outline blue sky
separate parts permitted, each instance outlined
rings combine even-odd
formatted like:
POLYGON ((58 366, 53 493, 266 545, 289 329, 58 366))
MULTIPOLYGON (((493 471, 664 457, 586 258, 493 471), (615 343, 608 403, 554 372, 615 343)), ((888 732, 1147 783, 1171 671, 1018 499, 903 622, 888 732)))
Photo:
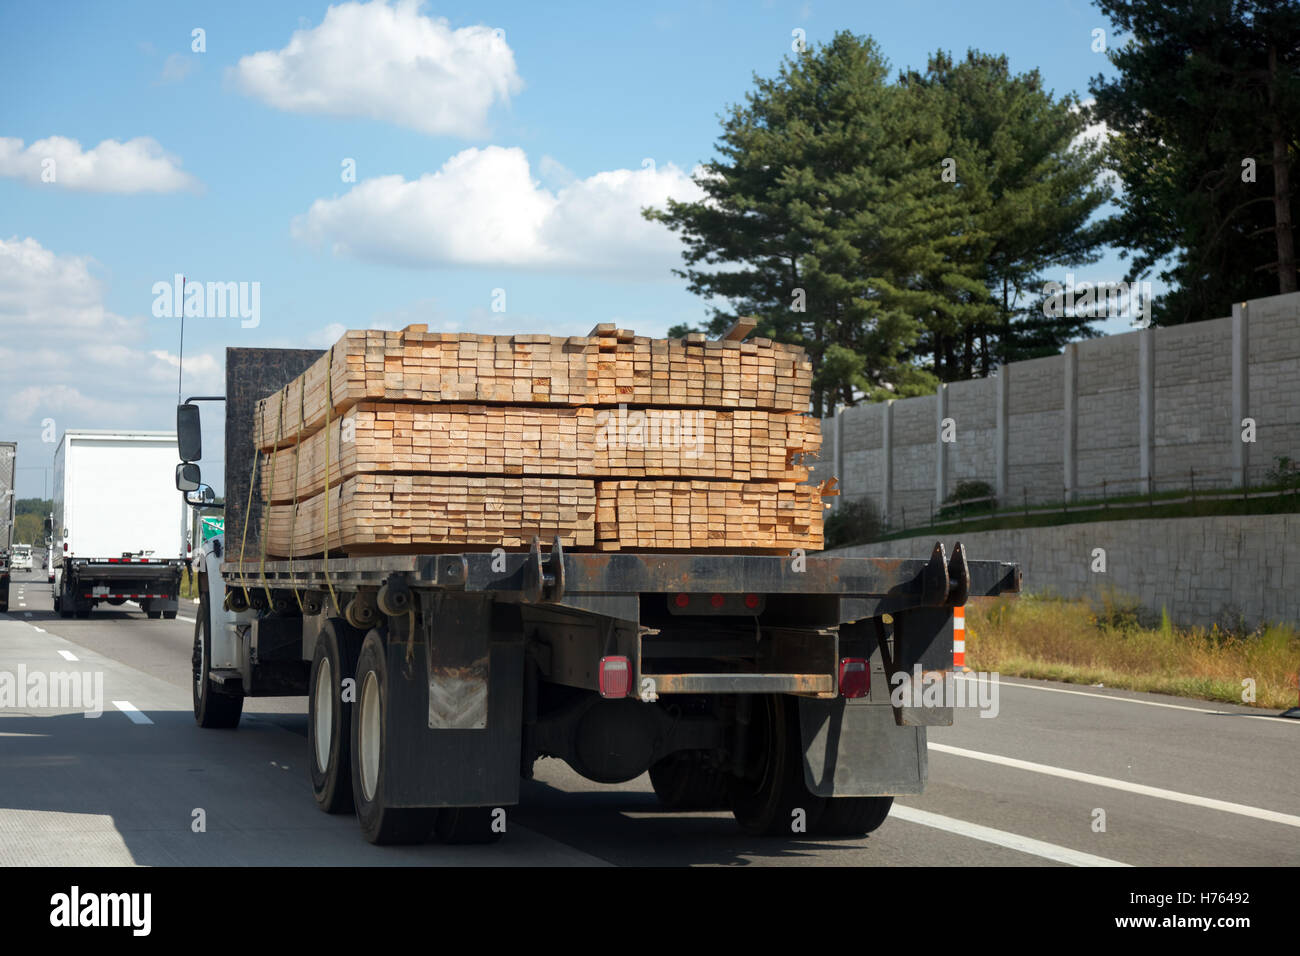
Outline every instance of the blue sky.
MULTIPOLYGON (((324 346, 344 328, 427 322, 433 330, 581 334, 604 320, 654 336, 705 316, 704 304, 673 275, 678 240, 634 215, 646 198, 685 194, 691 168, 712 156, 724 106, 742 100, 754 74, 775 74, 797 27, 815 44, 844 28, 875 37, 896 69, 922 65, 933 50, 1005 52, 1016 72, 1039 68, 1051 90, 1086 95, 1089 78, 1111 67, 1092 47, 1092 30, 1110 25, 1086 2, 773 3, 538 4, 522 3, 343 5, 331 14, 329 3, 5 3, 0 9, 0 243, 0 359, 7 402, 0 406, 0 438, 20 441, 20 496, 41 495, 55 430, 92 427, 171 428, 176 385, 177 321, 153 315, 154 284, 181 273, 199 282, 258 282, 261 314, 255 328, 235 318, 196 318, 186 322, 185 392, 219 391, 224 346, 324 346), (447 62, 403 67, 412 50, 447 62), (39 180, 42 160, 56 158, 54 183, 39 180), (505 291, 505 313, 491 311, 497 289, 505 291), (342 179, 344 161, 355 161, 355 183, 342 179), (192 50, 194 29, 203 30, 204 52, 192 50)), ((1079 277, 1121 279, 1124 267, 1114 256, 1079 277)))

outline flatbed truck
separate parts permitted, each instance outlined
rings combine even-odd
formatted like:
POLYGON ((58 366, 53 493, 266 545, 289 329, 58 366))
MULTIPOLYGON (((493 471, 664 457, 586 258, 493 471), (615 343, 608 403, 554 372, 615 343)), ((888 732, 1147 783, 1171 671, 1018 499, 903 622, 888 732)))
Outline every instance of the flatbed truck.
MULTIPOLYGON (((195 556, 200 596, 193 650, 193 711, 200 727, 234 728, 246 696, 308 696, 308 760, 315 802, 327 813, 355 812, 363 835, 371 843, 494 842, 538 759, 559 758, 588 780, 617 784, 647 773, 660 802, 675 809, 729 808, 743 829, 754 834, 861 836, 883 823, 895 795, 920 793, 927 777, 926 726, 952 724, 953 709, 891 700, 894 675, 952 670, 954 610, 973 598, 1018 592, 1021 572, 1014 563, 968 560, 960 543, 950 555, 938 544, 928 561, 854 558, 820 554, 579 553, 536 539, 527 551, 490 550, 285 560, 266 558, 247 545, 260 539, 260 511, 249 492, 259 466, 251 441, 254 404, 305 370, 322 353, 307 350, 227 349, 226 368, 225 529, 195 556)), ((177 484, 193 505, 213 497, 201 483, 198 403, 179 406, 177 484)))

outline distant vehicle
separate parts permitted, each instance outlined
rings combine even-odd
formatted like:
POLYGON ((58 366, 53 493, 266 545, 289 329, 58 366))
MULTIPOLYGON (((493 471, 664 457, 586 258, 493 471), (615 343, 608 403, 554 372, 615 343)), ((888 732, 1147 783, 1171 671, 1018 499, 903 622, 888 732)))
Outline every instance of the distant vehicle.
POLYGON ((100 602, 118 606, 132 600, 151 618, 176 617, 182 570, 186 563, 185 509, 177 507, 173 475, 177 453, 176 433, 151 431, 67 431, 61 440, 54 455, 54 512, 52 520, 55 583, 54 608, 64 617, 86 617, 100 602))
POLYGON ((31 545, 27 544, 14 544, 11 556, 11 568, 14 570, 32 570, 33 566, 31 545))

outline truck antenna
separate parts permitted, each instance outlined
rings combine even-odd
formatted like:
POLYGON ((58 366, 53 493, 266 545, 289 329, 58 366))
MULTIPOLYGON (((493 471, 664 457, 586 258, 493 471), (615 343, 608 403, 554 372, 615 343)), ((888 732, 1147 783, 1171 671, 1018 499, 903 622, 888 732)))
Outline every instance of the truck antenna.
POLYGON ((184 318, 185 288, 186 278, 182 275, 182 292, 180 312, 180 341, 178 357, 178 404, 182 403, 183 353, 184 331, 184 318))

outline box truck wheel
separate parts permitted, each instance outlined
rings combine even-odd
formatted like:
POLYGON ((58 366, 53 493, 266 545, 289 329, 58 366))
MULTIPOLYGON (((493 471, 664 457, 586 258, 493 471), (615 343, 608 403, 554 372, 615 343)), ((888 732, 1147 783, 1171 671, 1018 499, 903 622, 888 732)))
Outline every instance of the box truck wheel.
POLYGON ((165 610, 161 612, 163 619, 174 620, 177 616, 178 611, 174 609, 172 610, 165 610))
POLYGON ((387 719, 385 703, 389 688, 385 648, 377 630, 372 629, 363 642, 356 669, 357 699, 352 722, 352 788, 358 818, 363 836, 371 843, 385 845, 419 843, 427 839, 437 819, 438 810, 429 808, 399 808, 386 805, 384 787, 386 760, 387 719))
POLYGON ((825 804, 825 799, 809 793, 804 781, 802 749, 796 699, 780 695, 768 694, 754 697, 746 737, 743 775, 729 780, 729 795, 733 813, 744 831, 757 835, 799 835, 813 830, 825 804))
POLYGON ((681 810, 703 810, 725 808, 727 804, 727 777, 708 765, 703 751, 682 751, 670 755, 651 766, 649 773, 654 792, 662 805, 667 808, 681 810))
POLYGON ((351 723, 356 701, 355 670, 363 636, 339 617, 326 621, 317 637, 310 678, 308 737, 313 794, 319 807, 327 813, 353 812, 351 723), (344 682, 352 680, 351 684, 345 690, 344 682))
POLYGON ((873 832, 883 824, 892 806, 893 796, 877 796, 873 797, 847 797, 829 798, 823 811, 813 830, 816 834, 830 836, 861 836, 873 832))
POLYGON ((208 676, 211 668, 211 638, 207 598, 205 589, 201 594, 201 602, 196 615, 194 644, 192 654, 192 698, 196 723, 202 728, 231 729, 237 727, 242 713, 243 695, 224 694, 219 691, 208 676))

